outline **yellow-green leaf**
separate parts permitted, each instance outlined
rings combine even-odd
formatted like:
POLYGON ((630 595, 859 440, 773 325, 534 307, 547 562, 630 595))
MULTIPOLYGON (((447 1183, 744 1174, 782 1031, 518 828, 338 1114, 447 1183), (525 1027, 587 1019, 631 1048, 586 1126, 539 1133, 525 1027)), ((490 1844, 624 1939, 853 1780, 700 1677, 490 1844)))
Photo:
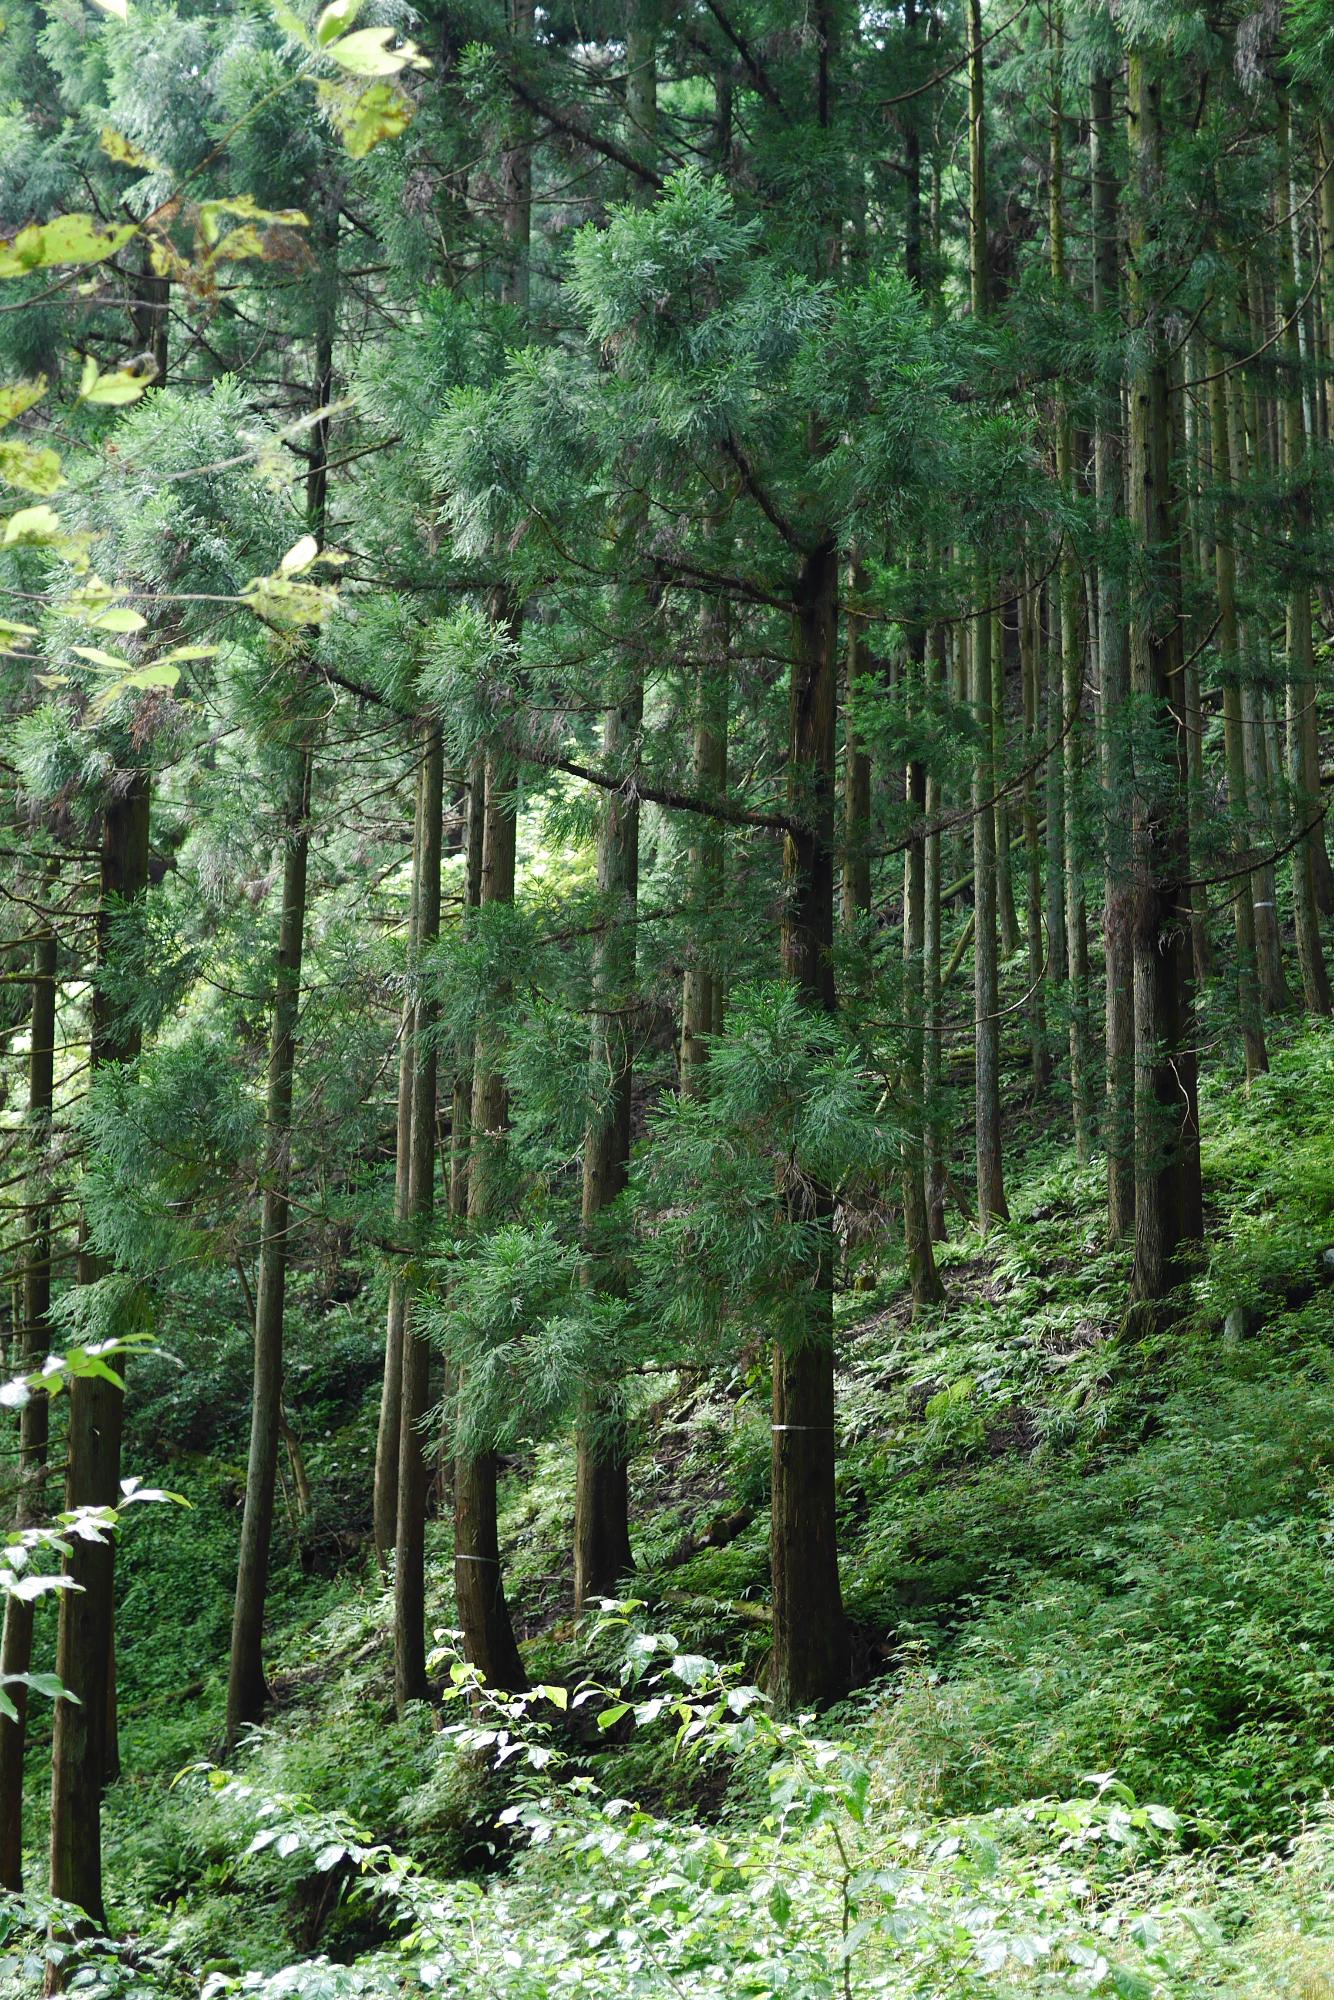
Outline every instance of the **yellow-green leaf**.
POLYGON ((198 215, 199 231, 204 241, 211 246, 217 243, 224 218, 235 218, 244 222, 274 224, 289 227, 308 227, 308 217, 299 209, 267 210, 260 208, 249 195, 235 198, 211 200, 200 204, 198 215))
POLYGON ((204 644, 194 644, 174 647, 160 657, 158 664, 169 662, 191 661, 215 656, 219 650, 217 646, 204 644))
POLYGON ((101 130, 99 143, 104 154, 115 163, 143 171, 156 171, 160 163, 151 155, 147 154, 123 134, 111 127, 105 127, 101 130))
POLYGON ((396 31, 390 25, 358 30, 327 45, 325 53, 351 74, 367 77, 395 76, 405 67, 429 68, 429 64, 411 40, 406 40, 396 49, 388 46, 396 31))
POLYGON ((135 233, 135 224, 104 226, 86 214, 63 215, 45 224, 33 224, 19 231, 12 239, 0 240, 0 278, 21 276, 43 268, 101 262, 118 251, 135 233))
POLYGON ((7 384, 0 388, 0 426, 5 425, 34 405, 45 395, 48 379, 43 375, 29 381, 7 384))
POLYGON ((153 689, 174 687, 179 679, 179 670, 160 661, 134 670, 112 684, 100 690, 89 706, 88 714, 90 720, 100 719, 120 694, 129 691, 149 691, 153 689))
POLYGON ((20 490, 44 496, 55 493, 64 483, 59 455, 50 448, 29 446, 16 440, 0 440, 0 480, 20 490))
POLYGON ((120 675, 133 671, 132 663, 122 656, 112 654, 95 647, 76 646, 71 649, 76 656, 90 663, 104 671, 110 671, 120 675))
POLYGON ((40 505, 16 512, 5 522, 4 545, 48 543, 61 534, 60 517, 49 507, 40 505))
POLYGON ((290 37, 308 48, 314 47, 305 25, 290 7, 285 4, 285 0, 271 0, 271 12, 276 25, 290 37))
POLYGON ((314 536, 307 534, 301 538, 286 553, 281 560, 280 571, 286 574, 298 573, 308 567, 314 560, 318 552, 318 544, 314 536))
POLYGON ((293 580, 280 576, 252 579, 240 601, 256 615, 271 624, 286 627, 320 624, 330 613, 336 600, 336 592, 329 588, 293 580))
POLYGON ((94 363, 88 358, 81 383, 79 401, 95 405, 121 406, 138 400, 155 379, 155 373, 134 373, 122 370, 104 375, 99 374, 94 363))
POLYGON ((128 19, 126 0, 94 0, 94 4, 106 12, 122 20, 128 19))
POLYGON ((318 85, 319 94, 350 158, 361 159, 382 142, 400 136, 411 123, 414 112, 413 103, 395 83, 383 81, 359 90, 348 84, 325 81, 318 85))
POLYGON ((362 0, 331 0, 318 17, 315 29, 315 41, 322 47, 326 46, 351 26, 361 10, 362 0))
POLYGON ((91 621, 97 629, 120 634, 138 633, 146 628, 147 620, 143 615, 127 606, 112 606, 91 621))

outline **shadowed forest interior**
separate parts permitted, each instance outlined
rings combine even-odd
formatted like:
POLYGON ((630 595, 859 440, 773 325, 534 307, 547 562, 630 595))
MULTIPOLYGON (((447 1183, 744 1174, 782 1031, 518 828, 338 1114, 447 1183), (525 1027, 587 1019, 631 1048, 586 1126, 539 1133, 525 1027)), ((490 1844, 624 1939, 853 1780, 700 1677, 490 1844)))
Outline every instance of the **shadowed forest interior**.
POLYGON ((0 30, 0 934, 0 1994, 339 2000, 425 1989, 497 2000, 1107 1994, 1126 2000, 1315 2000, 1334 1991, 1334 1063, 1329 955, 1334 948, 1334 0, 329 0, 12 0, 0 30))

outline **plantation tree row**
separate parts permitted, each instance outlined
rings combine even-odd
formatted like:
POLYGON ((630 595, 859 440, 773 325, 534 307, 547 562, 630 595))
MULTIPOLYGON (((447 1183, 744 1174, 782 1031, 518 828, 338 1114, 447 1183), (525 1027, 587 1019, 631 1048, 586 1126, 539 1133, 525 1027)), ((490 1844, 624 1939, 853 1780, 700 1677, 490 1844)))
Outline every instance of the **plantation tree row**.
MULTIPOLYGON (((784 6, 773 0, 421 6, 409 25, 341 0, 316 17, 100 3, 84 21, 30 3, 6 24, 0 162, 5 794, 0 1020, 8 1052, 3 1189, 11 1371, 140 1337, 166 1348, 187 1313, 250 1329, 255 1362, 227 1690, 227 1747, 265 1713, 265 1605, 280 1473, 308 1500, 301 1448, 284 1408, 284 1309, 292 1273, 325 1267, 384 1322, 384 1376, 364 1520, 392 1604, 396 1701, 431 1699, 428 1521, 452 1519, 455 1613, 467 1655, 496 1686, 525 1686, 496 1516, 503 1455, 534 1437, 568 1436, 577 1464, 570 1556, 576 1607, 616 1594, 632 1567, 636 1445, 649 1382, 665 1370, 768 1371, 772 1403, 770 1694, 784 1711, 830 1703, 849 1686, 836 1521, 836 1297, 900 1255, 918 1311, 949 1311, 933 1245, 1006 1220, 1006 1133, 1046 1117, 1105 1180, 1109 1238, 1125 1244, 1127 1333, 1163 1327, 1203 1232, 1196 1075, 1211 1060, 1261 1073, 1275 1013, 1329 1014, 1328 627, 1334 356, 1334 16, 1325 0, 1290 5, 784 6)), ((29 1676, 55 1672, 50 1888, 102 1920, 97 1796, 117 1772, 114 1540, 69 1535, 53 1659, 17 1565, 5 1572, 0 1873, 18 1887, 29 1676)), ((56 1397, 24 1392, 10 1447, 17 1530, 121 1495, 121 1353, 56 1397)))

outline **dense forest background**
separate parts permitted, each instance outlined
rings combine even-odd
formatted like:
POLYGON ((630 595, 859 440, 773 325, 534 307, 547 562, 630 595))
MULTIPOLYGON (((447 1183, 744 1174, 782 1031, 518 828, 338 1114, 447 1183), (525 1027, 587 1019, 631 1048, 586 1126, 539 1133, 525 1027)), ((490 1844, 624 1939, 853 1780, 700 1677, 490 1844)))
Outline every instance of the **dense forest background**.
POLYGON ((0 1094, 0 1506, 0 1986, 15 1993, 649 1995, 1319 1995, 1333 1992, 1334 1060, 1328 807, 1334 739, 1334 9, 1327 0, 911 0, 881 9, 834 0, 330 0, 12 0, 0 33, 0 1094))

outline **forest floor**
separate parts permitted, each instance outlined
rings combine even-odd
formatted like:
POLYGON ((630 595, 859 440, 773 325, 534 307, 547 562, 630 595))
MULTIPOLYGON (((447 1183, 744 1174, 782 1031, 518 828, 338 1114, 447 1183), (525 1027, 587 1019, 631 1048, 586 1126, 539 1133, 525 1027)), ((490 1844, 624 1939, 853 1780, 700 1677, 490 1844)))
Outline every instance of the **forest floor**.
MULTIPOLYGON (((1334 1220, 1334 1037, 1292 1039, 1250 1093, 1220 1077, 1203 1105, 1210 1241, 1169 1332, 1130 1345, 1119 1332, 1126 1257, 1102 1242, 1102 1177, 1034 1128, 1011 1188, 1013 1221, 984 1240, 962 1226, 940 1255, 947 1303, 911 1324, 897 1268, 842 1301, 840 1501, 844 1588, 861 1685, 842 1708, 782 1740, 754 1730, 736 1686, 764 1677, 769 1414, 758 1354, 726 1380, 670 1378, 646 1396, 636 1468, 636 1611, 598 1631, 574 1621, 567 1580, 573 1461, 565 1443, 542 1444, 507 1468, 504 1527, 509 1580, 533 1678, 561 1689, 640 1678, 625 1701, 604 1691, 584 1710, 492 1718, 524 1745, 503 1769, 425 1710, 393 1720, 388 1598, 364 1545, 350 1561, 364 1502, 375 1329, 344 1304, 327 1308, 320 1406, 292 1394, 317 1506, 287 1537, 273 1596, 272 1713, 228 1773, 215 1767, 235 1530, 236 1444, 179 1417, 189 1389, 149 1375, 129 1468, 185 1493, 191 1508, 143 1510, 123 1550, 122 1776, 106 1803, 107 1870, 117 1942, 94 1972, 106 1990, 344 1994, 426 1987, 500 1995, 1071 1993, 1270 1996, 1334 1994, 1334 1828, 1326 1803, 1334 1744, 1334 1220)), ((444 1523, 431 1547, 432 1622, 445 1635, 452 1621, 444 1523)), ((21 1986, 33 1968, 17 1930, 0 1977, 21 1986)), ((42 1803, 33 1756, 32 1844, 40 1853, 42 1803)))

